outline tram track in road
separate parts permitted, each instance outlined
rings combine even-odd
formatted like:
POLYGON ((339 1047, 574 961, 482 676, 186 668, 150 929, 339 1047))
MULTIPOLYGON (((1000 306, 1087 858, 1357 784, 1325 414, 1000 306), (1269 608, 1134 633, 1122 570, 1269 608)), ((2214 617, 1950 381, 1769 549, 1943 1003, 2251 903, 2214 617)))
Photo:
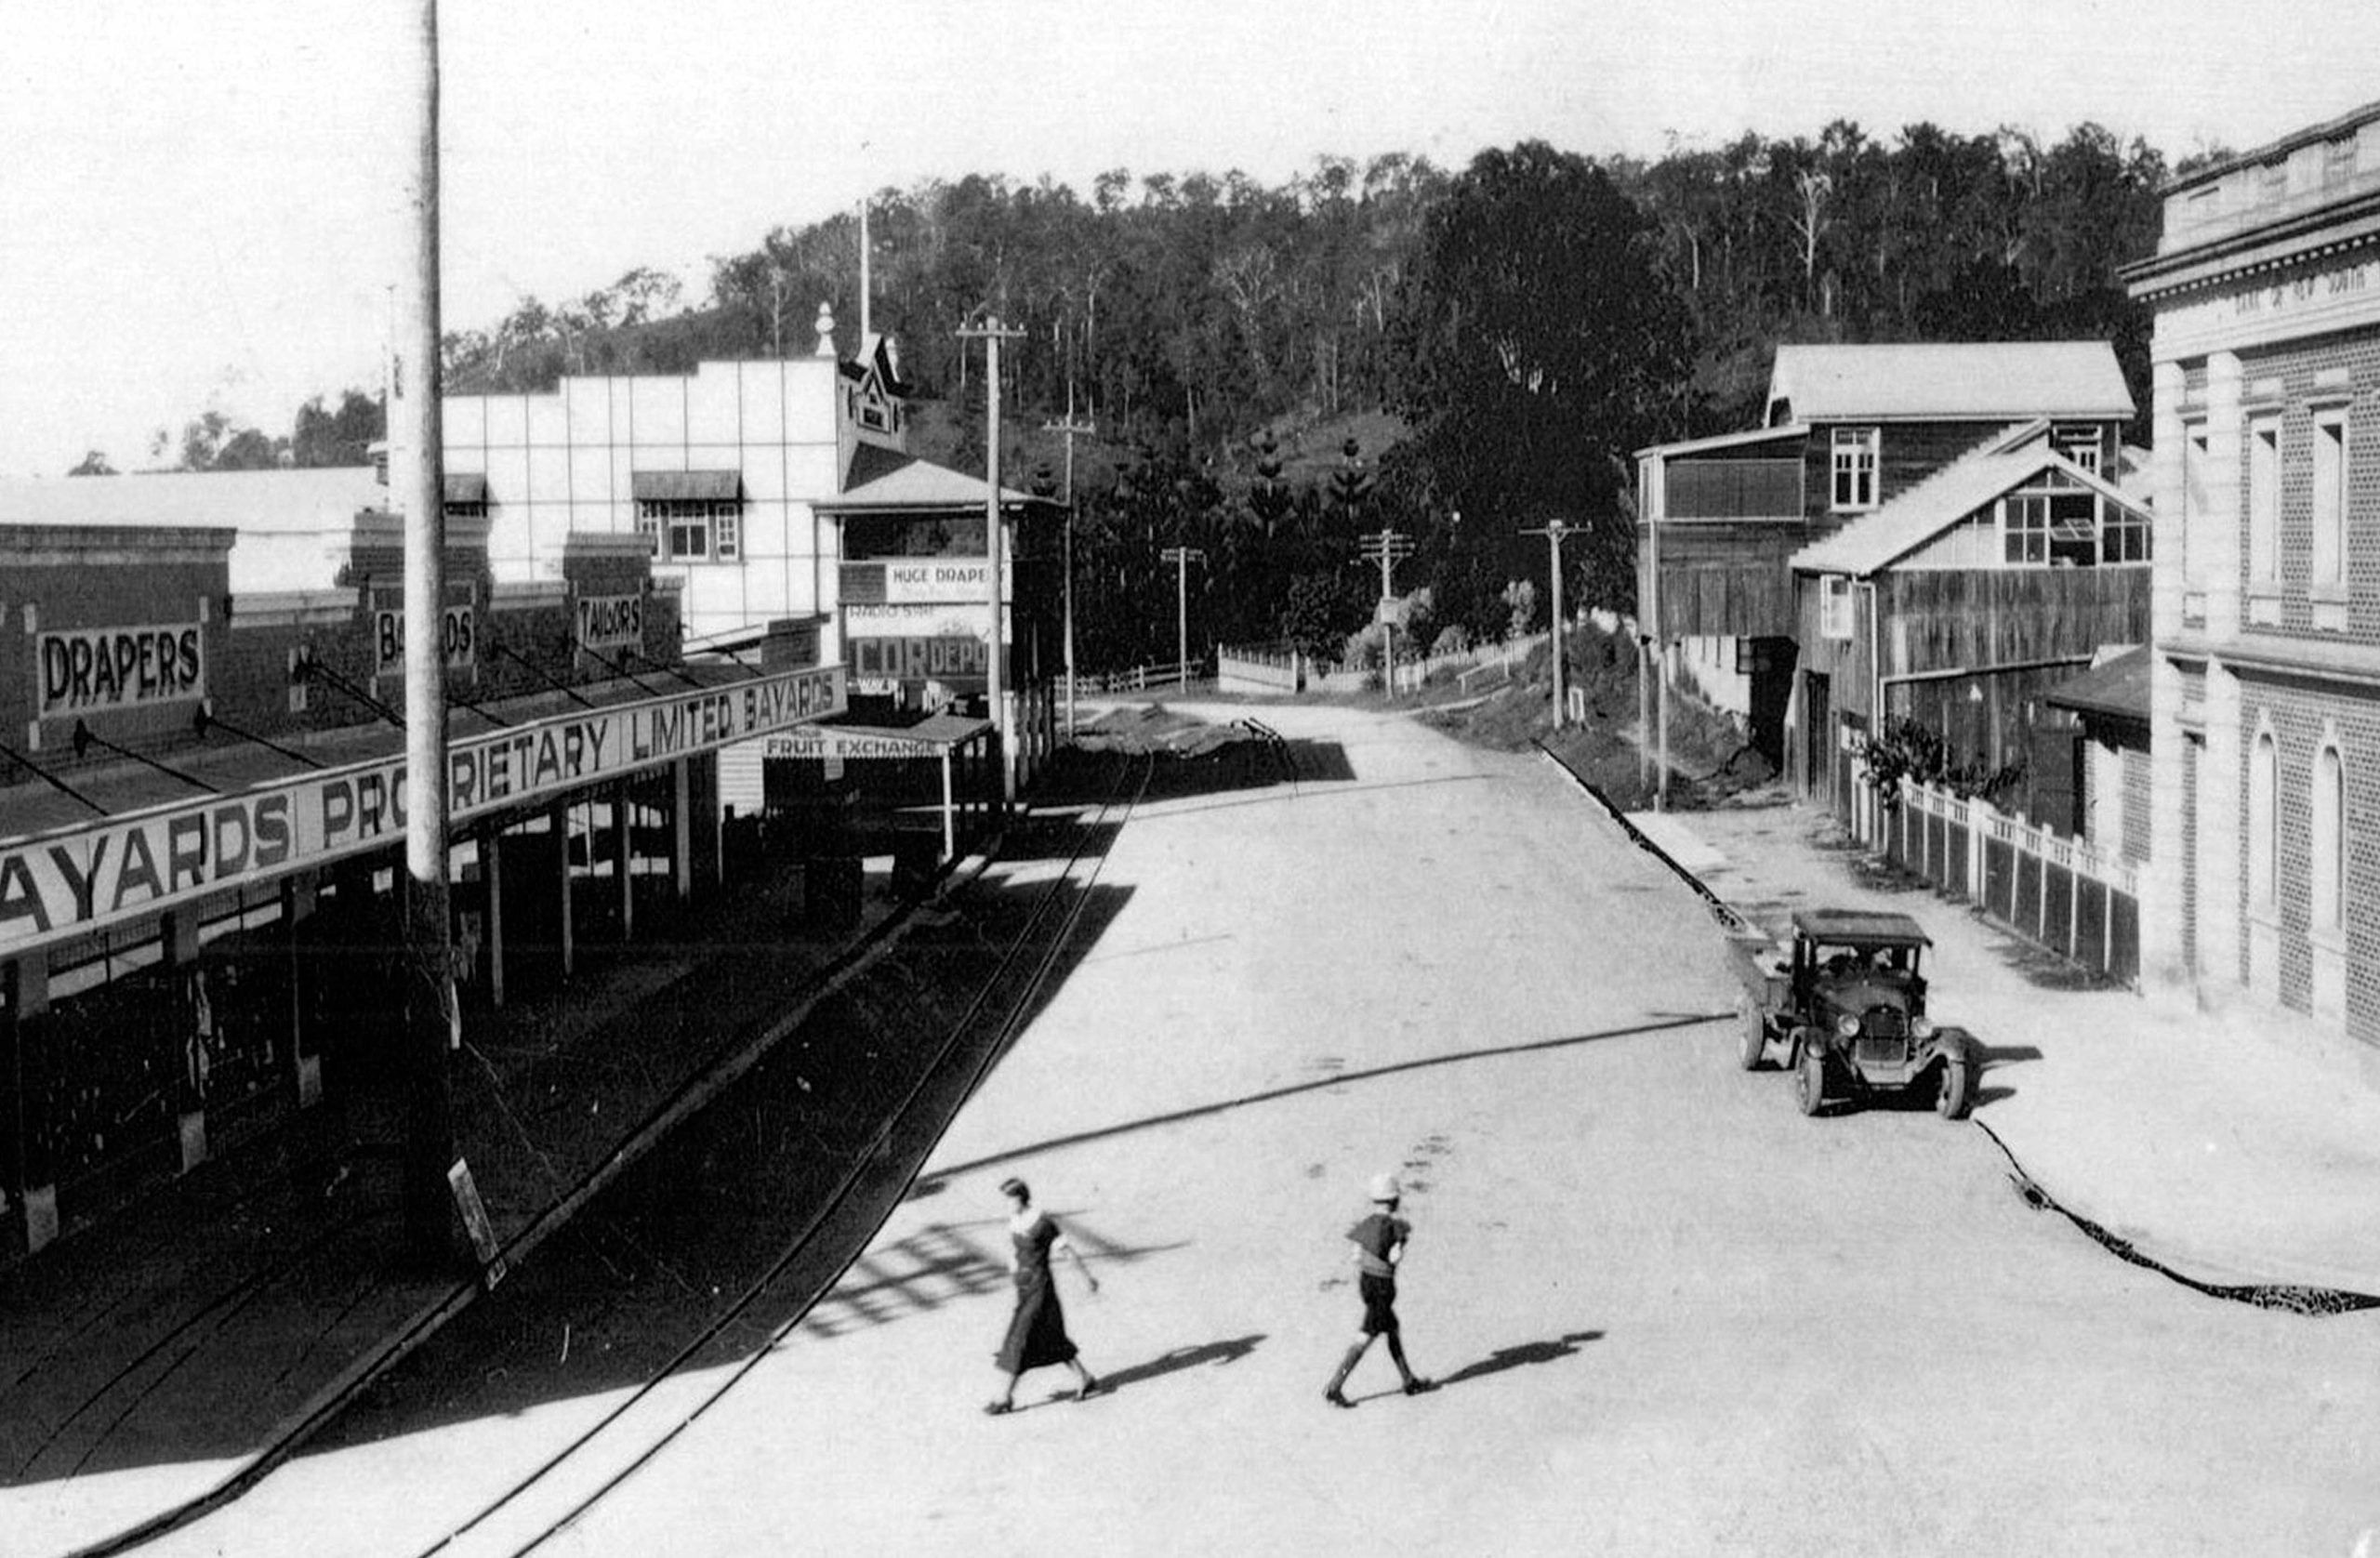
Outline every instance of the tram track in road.
POLYGON ((1108 796, 1078 819, 1064 865, 1040 885, 1022 923, 999 948, 996 963, 941 1036, 927 1064, 852 1152, 828 1194, 810 1208, 794 1235, 757 1277, 619 1402, 432 1543, 418 1550, 421 1558, 481 1546, 471 1540, 512 1507, 582 1457, 600 1452, 613 1458, 588 1491, 563 1497, 561 1513, 531 1519, 528 1529, 483 1548, 522 1556, 539 1550, 663 1454, 686 1430, 735 1390, 790 1338, 866 1248, 864 1236, 822 1252, 822 1243, 856 1212, 870 1234, 890 1208, 855 1208, 865 1184, 895 1155, 904 1159, 897 1177, 905 1187, 947 1126, 957 1101, 972 1094, 1016 1037, 1078 929, 1104 858, 1093 850, 1128 818, 1147 789, 1155 761, 1142 756, 1117 761, 1108 796), (722 1339, 748 1327, 748 1313, 783 1284, 809 1277, 762 1340, 688 1406, 673 1406, 640 1433, 634 1419, 657 1391, 688 1371, 722 1339), (626 1433, 628 1445, 608 1446, 606 1438, 626 1433))
MULTIPOLYGON (((451 1322, 498 1314, 552 1261, 523 1259, 560 1231, 572 1236, 556 1248, 617 1271, 624 1262, 668 1273, 668 1259, 650 1259, 617 1216, 577 1217, 651 1166, 649 1159, 734 1090, 751 1073, 806 1047, 800 1036, 817 1010, 874 982, 891 985, 904 1002, 921 991, 904 960, 886 957, 896 944, 907 951, 944 917, 930 905, 922 914, 908 910, 868 932, 831 962, 780 1017, 685 1085, 621 1146, 553 1199, 502 1251, 514 1274, 492 1299, 476 1277, 451 1285, 415 1311, 401 1330, 383 1337, 209 1487, 130 1526, 69 1550, 64 1558, 126 1552, 211 1516, 237 1520, 237 1506, 278 1468, 345 1433, 359 1407, 446 1340, 451 1322)), ((1080 813, 1054 807, 1010 824, 1008 847, 961 871, 945 890, 950 902, 965 902, 977 877, 1015 851, 1019 837, 1043 828, 1067 842, 1043 851, 1065 866, 1011 897, 1033 902, 1004 908, 1012 930, 961 1021, 944 1035, 926 1078, 947 1069, 970 1025, 1029 1010, 1037 988, 1060 956, 1097 871, 1097 847, 1146 792, 1153 763, 1122 757, 1087 776, 1080 813)), ((364 1237, 368 1215, 326 1232, 219 1290, 96 1390, 73 1417, 85 1421, 111 1413, 92 1444, 62 1441, 71 1425, 58 1424, 32 1459, 73 1451, 80 1466, 128 1420, 138 1427, 139 1401, 158 1381, 202 1355, 240 1311, 265 1304, 277 1286, 302 1291, 309 1261, 334 1244, 339 1232, 364 1237)), ((831 1193, 810 1199, 826 1211, 810 1218, 771 1269, 782 1273, 813 1251, 834 1208, 843 1207, 892 1128, 853 1132, 823 1106, 795 1146, 804 1155, 846 1163, 831 1193)), ((645 1394, 703 1350, 755 1333, 751 1317, 741 1314, 770 1284, 763 1278, 649 1383, 645 1394)), ((293 1327, 281 1337, 284 1357, 317 1347, 359 1300, 351 1286, 319 1303, 318 1324, 293 1327)), ((977 1063, 957 1096, 971 1092, 1012 1033, 963 1049, 977 1063)), ((814 1293, 804 1292, 788 1329, 849 1262, 845 1253, 814 1293)), ((863 1229, 840 1231, 855 1253, 890 1208, 891 1202, 863 1229)), ((874 1111, 894 1121, 925 1088, 922 1081, 895 1107, 874 1111)), ((978 965, 996 950, 970 941, 966 950, 978 965)), ((468 1528, 468 1523, 428 1550, 440 1551, 468 1528)), ((38 1357, 18 1376, 20 1382, 44 1366, 38 1357)), ((530 1486, 554 1468, 545 1467, 522 1482, 530 1486)))

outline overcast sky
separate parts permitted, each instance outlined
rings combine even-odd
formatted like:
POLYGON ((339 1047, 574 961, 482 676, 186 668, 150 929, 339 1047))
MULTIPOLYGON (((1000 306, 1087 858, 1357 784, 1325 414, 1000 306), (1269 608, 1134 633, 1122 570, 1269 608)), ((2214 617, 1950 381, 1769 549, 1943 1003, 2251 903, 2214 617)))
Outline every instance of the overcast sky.
MULTIPOLYGON (((444 320, 448 329, 494 323, 524 295, 574 298, 643 263, 674 272, 699 302, 712 257, 752 249, 771 226, 819 220, 876 189, 978 172, 1059 178, 1085 195, 1099 170, 1243 172, 1275 184, 1324 156, 1413 152, 1457 170, 1479 150, 1536 137, 1579 153, 1658 155, 1673 137, 1710 146, 1745 131, 1805 136, 1844 116, 1881 139, 1921 118, 1969 134, 2012 123, 2053 139, 2087 118, 2178 156, 2209 142, 2242 150, 2380 97, 2380 6, 2334 0, 2132 0, 1740 1, 1653 0, 446 0, 442 7, 444 320)), ((389 284, 403 255, 408 111, 398 72, 417 5, 413 0, 0 0, 0 475, 59 474, 93 447, 125 469, 147 464, 149 434, 212 406, 278 434, 307 395, 377 385, 389 284)))

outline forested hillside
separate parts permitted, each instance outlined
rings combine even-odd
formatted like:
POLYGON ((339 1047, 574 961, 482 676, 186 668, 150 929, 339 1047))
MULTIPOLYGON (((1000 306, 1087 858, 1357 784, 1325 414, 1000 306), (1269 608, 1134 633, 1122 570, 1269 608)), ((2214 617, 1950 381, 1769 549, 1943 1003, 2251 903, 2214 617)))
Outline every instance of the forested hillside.
MULTIPOLYGON (((1812 139, 1747 136, 1716 150, 1678 146, 1653 161, 1588 160, 1532 142, 1446 171, 1419 157, 1326 158, 1279 187, 1229 175, 1104 172, 1086 191, 985 175, 879 191, 870 202, 872 313, 944 436, 929 453, 967 469, 982 460, 982 359, 955 332, 989 312, 1029 334, 1002 356, 1009 470, 1060 461, 1041 425, 1073 405, 1099 429, 1078 447, 1076 487, 1085 666, 1171 655, 1172 579, 1153 553, 1174 544, 1206 548, 1192 613, 1196 640, 1299 638, 1329 649, 1366 617, 1378 580, 1355 567, 1354 535, 1390 524, 1420 541, 1399 588, 1428 587, 1434 623, 1489 633, 1536 608, 1509 587, 1543 570, 1542 548, 1514 535, 1558 513, 1593 533, 1568 555, 1578 600, 1628 606, 1627 455, 1646 442, 1752 426, 1777 342, 2101 337, 2114 342, 2146 416, 2146 318, 2123 296, 2116 270, 2153 247, 2165 157, 2088 124, 2049 145, 2016 130, 1970 138, 1921 124, 1883 140, 1839 122, 1812 139)), ((849 350, 859 322, 859 224, 855 212, 770 231, 751 252, 716 257, 700 293, 647 268, 573 302, 526 298, 505 319, 446 337, 449 390, 548 389, 564 373, 687 371, 699 360, 811 351, 822 302, 849 350)), ((315 402, 289 442, 194 422, 180 442, 185 468, 318 458, 336 414, 315 402)))

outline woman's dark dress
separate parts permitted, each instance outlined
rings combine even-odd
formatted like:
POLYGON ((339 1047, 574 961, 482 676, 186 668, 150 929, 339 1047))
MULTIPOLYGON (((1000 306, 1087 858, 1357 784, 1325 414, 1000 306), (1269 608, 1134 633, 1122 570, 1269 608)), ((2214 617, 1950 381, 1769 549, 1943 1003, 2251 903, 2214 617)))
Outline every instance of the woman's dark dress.
POLYGON ((1016 1304, 998 1360, 999 1369, 1013 1375, 1039 1367, 1069 1363, 1078 1352, 1067 1336, 1061 1303, 1052 1280, 1051 1255, 1060 1231, 1046 1215, 1037 1217, 1027 1233, 1011 1233, 1016 1257, 1016 1304))

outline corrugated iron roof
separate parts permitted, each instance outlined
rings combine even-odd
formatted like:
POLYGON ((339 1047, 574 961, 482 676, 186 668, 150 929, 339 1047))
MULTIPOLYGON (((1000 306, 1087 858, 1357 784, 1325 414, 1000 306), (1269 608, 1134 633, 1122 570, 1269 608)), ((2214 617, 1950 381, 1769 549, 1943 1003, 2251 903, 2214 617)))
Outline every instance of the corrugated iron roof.
POLYGON ((359 515, 386 509, 391 499, 371 466, 218 472, 181 472, 49 479, 0 479, 0 523, 163 528, 227 527, 239 532, 228 565, 231 590, 241 595, 327 587, 350 548, 359 515))
POLYGON ((2125 719, 2146 725, 2150 719, 2151 658, 2148 645, 2131 647, 2048 689, 2043 695, 2050 704, 2085 713, 2125 719))
POLYGON ((741 473, 732 469, 674 471, 640 470, 631 472, 632 497, 639 501, 706 500, 714 501, 734 501, 741 497, 741 473))
MULTIPOLYGON (((983 480, 898 452, 862 442, 856 449, 841 495, 815 501, 815 507, 824 511, 867 509, 984 508, 987 485, 983 480)), ((1031 495, 1002 487, 1002 504, 1032 502, 1031 495)))
POLYGON ((1771 405, 1785 400, 1795 422, 1916 418, 2057 416, 2078 418, 2130 417, 2135 407, 2110 344, 2103 341, 1914 343, 1873 345, 1779 345, 1767 397, 1771 405))
POLYGON ((1795 553, 1789 563, 1795 572, 1865 576, 1880 571, 2046 469, 2056 469, 2083 484, 2125 511, 2145 516, 2147 512, 2112 485, 2086 471, 2043 442, 2006 452, 1995 452, 1990 445, 1959 460, 1858 521, 1795 553))
POLYGON ((1645 447, 1634 452, 1637 457, 1655 455, 1673 457, 1776 441, 1805 439, 1810 429, 1805 424, 1794 422, 1749 431, 1717 435, 1645 447))

